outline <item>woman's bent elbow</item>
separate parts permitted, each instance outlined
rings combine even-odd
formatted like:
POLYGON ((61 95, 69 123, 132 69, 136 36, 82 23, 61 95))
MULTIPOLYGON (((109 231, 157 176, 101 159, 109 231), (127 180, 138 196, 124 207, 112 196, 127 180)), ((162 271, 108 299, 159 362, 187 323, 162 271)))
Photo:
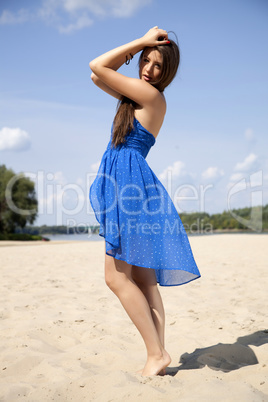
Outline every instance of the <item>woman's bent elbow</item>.
POLYGON ((95 70, 96 64, 95 66, 94 60, 92 61, 90 61, 89 66, 93 73, 95 70))

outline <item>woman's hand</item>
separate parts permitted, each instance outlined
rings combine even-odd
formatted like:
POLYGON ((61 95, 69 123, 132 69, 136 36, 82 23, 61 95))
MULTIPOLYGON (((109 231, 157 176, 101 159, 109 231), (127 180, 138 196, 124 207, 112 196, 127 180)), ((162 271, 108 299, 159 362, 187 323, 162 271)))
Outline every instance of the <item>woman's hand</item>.
POLYGON ((162 29, 159 29, 158 26, 156 26, 152 28, 141 38, 144 42, 144 47, 148 46, 151 47, 158 45, 164 45, 170 43, 168 39, 168 35, 166 31, 162 29))

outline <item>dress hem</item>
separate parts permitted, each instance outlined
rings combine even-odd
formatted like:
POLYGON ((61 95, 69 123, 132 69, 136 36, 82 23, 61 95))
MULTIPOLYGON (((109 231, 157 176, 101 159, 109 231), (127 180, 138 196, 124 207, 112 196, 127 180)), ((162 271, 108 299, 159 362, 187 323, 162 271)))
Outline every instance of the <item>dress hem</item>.
MULTIPOLYGON (((176 269, 170 268, 156 268, 145 266, 134 264, 130 262, 126 259, 115 257, 107 252, 106 250, 105 253, 105 254, 120 261, 123 261, 129 264, 130 265, 138 266, 139 267, 148 269, 152 269, 156 271, 166 270, 167 271, 177 271, 190 272, 184 269, 179 269, 181 268, 176 269)), ((197 279, 201 278, 201 275, 197 275, 197 276, 187 281, 179 283, 169 284, 162 284, 158 281, 156 282, 160 285, 158 286, 166 287, 179 286, 184 285, 197 279)), ((106 240, 104 234, 99 234, 105 241, 106 243, 106 240)), ((114 249, 110 249, 109 251, 112 250, 114 249)))

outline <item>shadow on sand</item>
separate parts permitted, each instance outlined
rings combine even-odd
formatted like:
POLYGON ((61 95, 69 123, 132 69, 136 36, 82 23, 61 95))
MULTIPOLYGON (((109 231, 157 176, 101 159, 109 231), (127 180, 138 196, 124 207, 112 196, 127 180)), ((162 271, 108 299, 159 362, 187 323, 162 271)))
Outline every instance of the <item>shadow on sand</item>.
POLYGON ((253 350, 248 345, 260 346, 267 343, 268 343, 268 330, 262 330, 243 337, 239 337, 234 344, 225 344, 219 343, 219 344, 196 350, 191 353, 185 353, 181 356, 180 361, 181 365, 177 367, 168 367, 165 374, 173 376, 179 371, 182 370, 199 369, 207 366, 214 370, 220 370, 224 372, 228 372, 239 369, 239 368, 250 365, 258 364, 257 358, 253 350))

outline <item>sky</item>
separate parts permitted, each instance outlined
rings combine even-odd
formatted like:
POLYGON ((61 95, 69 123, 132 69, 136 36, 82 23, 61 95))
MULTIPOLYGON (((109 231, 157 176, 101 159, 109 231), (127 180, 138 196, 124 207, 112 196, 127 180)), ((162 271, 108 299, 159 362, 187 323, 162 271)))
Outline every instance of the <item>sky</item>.
MULTIPOLYGON (((172 39, 178 38, 181 55, 181 63, 175 80, 165 91, 167 111, 163 126, 146 159, 149 165, 167 189, 179 213, 206 212, 210 214, 268 203, 268 47, 268 2, 264 0, 191 0, 185 1, 125 0, 0 0, 0 163, 17 173, 22 172, 35 182, 39 208, 36 224, 80 226, 96 223, 88 198, 88 192, 108 143, 117 101, 94 86, 90 78, 89 61, 111 49, 140 37, 155 25, 168 31, 172 39)), ((124 75, 138 77, 137 54, 128 66, 123 66, 120 70, 124 75)))

